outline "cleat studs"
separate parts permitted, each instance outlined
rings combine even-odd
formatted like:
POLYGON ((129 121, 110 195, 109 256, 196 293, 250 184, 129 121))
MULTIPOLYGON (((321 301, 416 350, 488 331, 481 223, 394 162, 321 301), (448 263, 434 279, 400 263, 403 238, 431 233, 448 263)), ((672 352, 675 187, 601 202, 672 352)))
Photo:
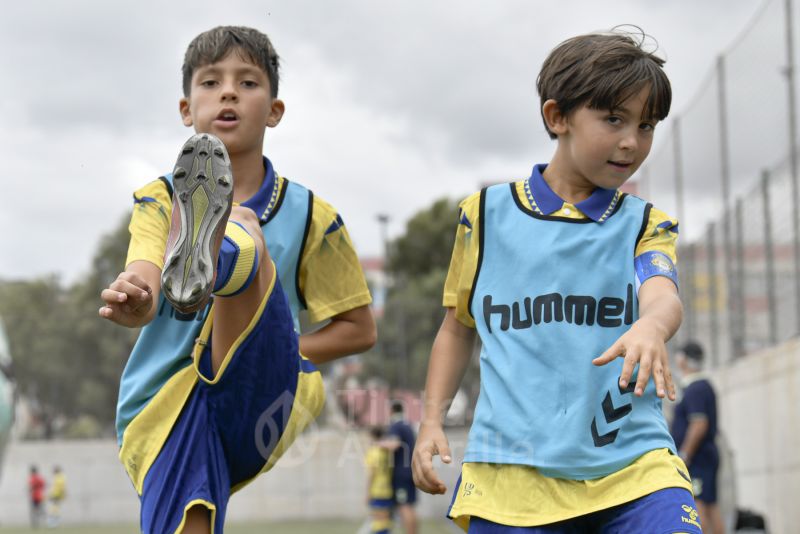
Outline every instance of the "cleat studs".
POLYGON ((203 134, 201 138, 204 140, 208 140, 208 136, 207 134, 203 134))
POLYGON ((188 199, 188 192, 186 191, 182 191, 179 196, 181 201, 185 203, 188 199))
POLYGON ((201 285, 198 283, 192 287, 191 294, 192 298, 201 294, 201 285))
POLYGON ((214 150, 214 154, 219 157, 222 158, 224 158, 224 154, 223 150, 219 147, 216 147, 214 150))
POLYGON ((208 152, 204 149, 199 152, 199 155, 203 157, 207 157, 208 156, 208 152))
POLYGON ((217 182, 221 185, 225 186, 229 186, 230 184, 230 179, 227 175, 223 175, 218 178, 217 182))
POLYGON ((216 204, 213 209, 213 211, 215 214, 220 212, 220 211, 222 207, 220 204, 216 204))
POLYGON ((201 172, 197 174, 197 179, 200 180, 206 180, 207 178, 205 174, 201 172))
POLYGON ((185 177, 187 173, 186 174, 186 170, 181 167, 177 167, 179 168, 176 168, 173 174, 173 178, 180 179, 185 177))
POLYGON ((184 154, 188 154, 193 152, 194 150, 194 146, 192 145, 185 145, 183 148, 182 153, 184 154))

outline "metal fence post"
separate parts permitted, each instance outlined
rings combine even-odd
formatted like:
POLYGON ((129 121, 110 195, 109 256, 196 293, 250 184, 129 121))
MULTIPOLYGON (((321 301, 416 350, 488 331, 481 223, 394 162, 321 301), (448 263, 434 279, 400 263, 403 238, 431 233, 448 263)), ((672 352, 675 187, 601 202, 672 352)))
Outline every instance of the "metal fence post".
POLYGON ((693 242, 684 248, 687 257, 684 261, 679 259, 680 270, 685 273, 683 279, 683 283, 681 289, 684 295, 684 322, 687 341, 695 339, 696 333, 696 328, 695 324, 696 318, 696 313, 695 309, 696 297, 695 279, 696 273, 696 251, 695 244, 693 242))
POLYGON ((676 206, 676 215, 680 224, 684 224, 685 228, 685 222, 683 218, 685 213, 683 178, 683 165, 681 148, 681 138, 680 117, 676 117, 673 122, 673 147, 674 167, 676 206))
POLYGON ((742 199, 738 197, 735 208, 735 246, 736 282, 732 291, 736 299, 735 305, 731 307, 730 312, 734 319, 730 321, 736 328, 731 332, 732 352, 732 358, 743 357, 746 344, 746 323, 747 319, 745 301, 747 277, 745 271, 744 253, 743 204, 742 199))
POLYGON ((761 178, 762 209, 765 223, 764 228, 765 264, 766 271, 765 274, 768 307, 768 323, 769 339, 770 343, 774 345, 778 342, 778 335, 777 322, 778 318, 777 309, 777 300, 775 290, 776 281, 775 276, 774 251, 772 237, 772 228, 770 210, 770 201, 769 188, 770 174, 768 170, 763 170, 761 178))
POLYGON ((728 335, 730 339, 733 356, 738 355, 737 348, 738 341, 737 324, 738 302, 736 296, 736 282, 734 277, 732 245, 729 220, 734 210, 731 200, 731 188, 730 179, 728 125, 727 120, 727 101, 725 59, 721 54, 717 60, 718 115, 720 134, 720 154, 721 190, 723 203, 722 242, 724 269, 725 274, 728 305, 728 335))
POLYGON ((796 312, 795 323, 795 334, 800 333, 800 198, 798 178, 797 135, 796 112, 795 71, 792 14, 792 0, 785 0, 785 28, 787 63, 785 71, 787 80, 788 91, 789 153, 792 198, 791 200, 792 212, 791 216, 793 231, 794 253, 795 305, 796 312))
POLYGON ((720 362, 718 336, 717 311, 717 292, 716 253, 715 232, 714 223, 709 223, 707 233, 707 251, 708 257, 707 261, 708 275, 709 320, 710 330, 710 350, 711 356, 710 360, 712 369, 718 367, 720 362))

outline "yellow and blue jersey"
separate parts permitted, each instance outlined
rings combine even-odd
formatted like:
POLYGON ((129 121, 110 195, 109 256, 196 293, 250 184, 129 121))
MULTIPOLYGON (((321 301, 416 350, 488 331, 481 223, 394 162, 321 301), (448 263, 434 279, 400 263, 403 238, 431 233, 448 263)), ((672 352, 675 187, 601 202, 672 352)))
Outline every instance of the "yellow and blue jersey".
POLYGON ((391 500, 393 496, 391 454, 387 449, 374 444, 368 449, 365 459, 365 465, 371 481, 369 488, 369 497, 370 501, 384 501, 391 500))
POLYGON ((684 466, 676 456, 652 383, 640 399, 617 386, 622 361, 597 368, 590 363, 628 329, 638 316, 637 290, 651 276, 666 276, 676 282, 675 259, 676 222, 640 199, 616 191, 597 189, 586 201, 567 204, 551 190, 541 175, 545 166, 536 166, 530 179, 491 187, 461 203, 456 241, 444 293, 444 306, 455 308, 457 320, 478 331, 481 338, 481 392, 468 442, 462 476, 449 514, 456 519, 475 515, 507 525, 540 525, 614 506, 666 487, 690 487, 684 466), (550 496, 547 507, 537 507, 530 495, 550 496))
MULTIPOLYGON (((295 325, 299 311, 306 310, 311 321, 318 322, 371 302, 370 295, 355 251, 341 217, 334 208, 304 187, 275 173, 268 159, 264 158, 265 178, 258 192, 242 204, 252 209, 259 216, 265 240, 277 270, 279 281, 288 299, 295 325)), ((170 413, 160 416, 175 419, 182 406, 180 399, 189 395, 180 384, 183 374, 191 364, 195 341, 199 336, 213 302, 204 309, 192 314, 180 314, 161 295, 154 321, 144 327, 122 375, 117 412, 117 432, 120 445, 124 442, 126 429, 166 385, 175 399, 170 405, 170 413)), ((129 228, 131 237, 126 265, 143 259, 162 269, 166 240, 171 222, 172 190, 168 174, 134 192, 134 208, 129 228)))

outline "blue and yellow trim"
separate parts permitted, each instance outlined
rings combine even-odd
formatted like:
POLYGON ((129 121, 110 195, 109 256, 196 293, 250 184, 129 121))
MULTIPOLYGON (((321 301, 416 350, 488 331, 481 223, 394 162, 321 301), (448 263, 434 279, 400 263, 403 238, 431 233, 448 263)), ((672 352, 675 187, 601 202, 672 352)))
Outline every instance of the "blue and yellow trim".
POLYGON ((191 366, 187 366, 170 378, 154 397, 130 423, 124 432, 119 457, 131 480, 138 495, 142 494, 145 477, 160 452, 179 416, 197 381, 197 374, 191 366))
POLYGON ((215 530, 215 524, 217 508, 213 503, 203 499, 195 499, 185 505, 182 519, 174 534, 181 534, 185 525, 189 509, 196 505, 203 505, 209 510, 210 520, 210 530, 211 534, 214 534, 215 530))

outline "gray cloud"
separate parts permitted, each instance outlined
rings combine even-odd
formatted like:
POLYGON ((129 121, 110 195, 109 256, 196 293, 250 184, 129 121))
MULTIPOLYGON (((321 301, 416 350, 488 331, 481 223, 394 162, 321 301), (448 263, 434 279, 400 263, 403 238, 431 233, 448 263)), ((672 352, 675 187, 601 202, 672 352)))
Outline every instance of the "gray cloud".
POLYGON ((382 249, 373 216, 380 210, 393 216, 392 233, 399 232, 403 220, 438 196, 466 196, 482 181, 525 176, 533 162, 547 160, 554 146, 544 134, 536 107, 535 76, 547 52, 565 37, 633 21, 657 37, 669 58, 667 68, 675 89, 676 107, 685 106, 719 51, 726 47, 754 10, 751 1, 651 2, 629 0, 616 3, 613 12, 607 4, 585 0, 568 0, 557 3, 516 0, 501 2, 455 1, 389 3, 362 0, 270 2, 256 0, 226 3, 199 1, 189 3, 72 1, 38 1, 9 4, 0 22, 2 88, 0 92, 0 143, 13 184, 0 202, 0 246, 4 250, 27 250, 31 236, 47 236, 54 241, 56 254, 28 255, 24 263, 5 253, 0 260, 0 278, 33 276, 58 271, 70 279, 86 268, 99 236, 108 231, 129 207, 131 191, 172 165, 176 149, 188 134, 177 118, 182 53, 193 35, 218 24, 247 24, 269 32, 283 58, 284 82, 281 91, 289 110, 281 126, 267 136, 267 151, 282 171, 308 185, 340 209, 361 252, 376 253, 382 249), (38 208, 34 214, 22 207, 32 203, 38 208), (12 231, 24 220, 25 233, 12 231))

